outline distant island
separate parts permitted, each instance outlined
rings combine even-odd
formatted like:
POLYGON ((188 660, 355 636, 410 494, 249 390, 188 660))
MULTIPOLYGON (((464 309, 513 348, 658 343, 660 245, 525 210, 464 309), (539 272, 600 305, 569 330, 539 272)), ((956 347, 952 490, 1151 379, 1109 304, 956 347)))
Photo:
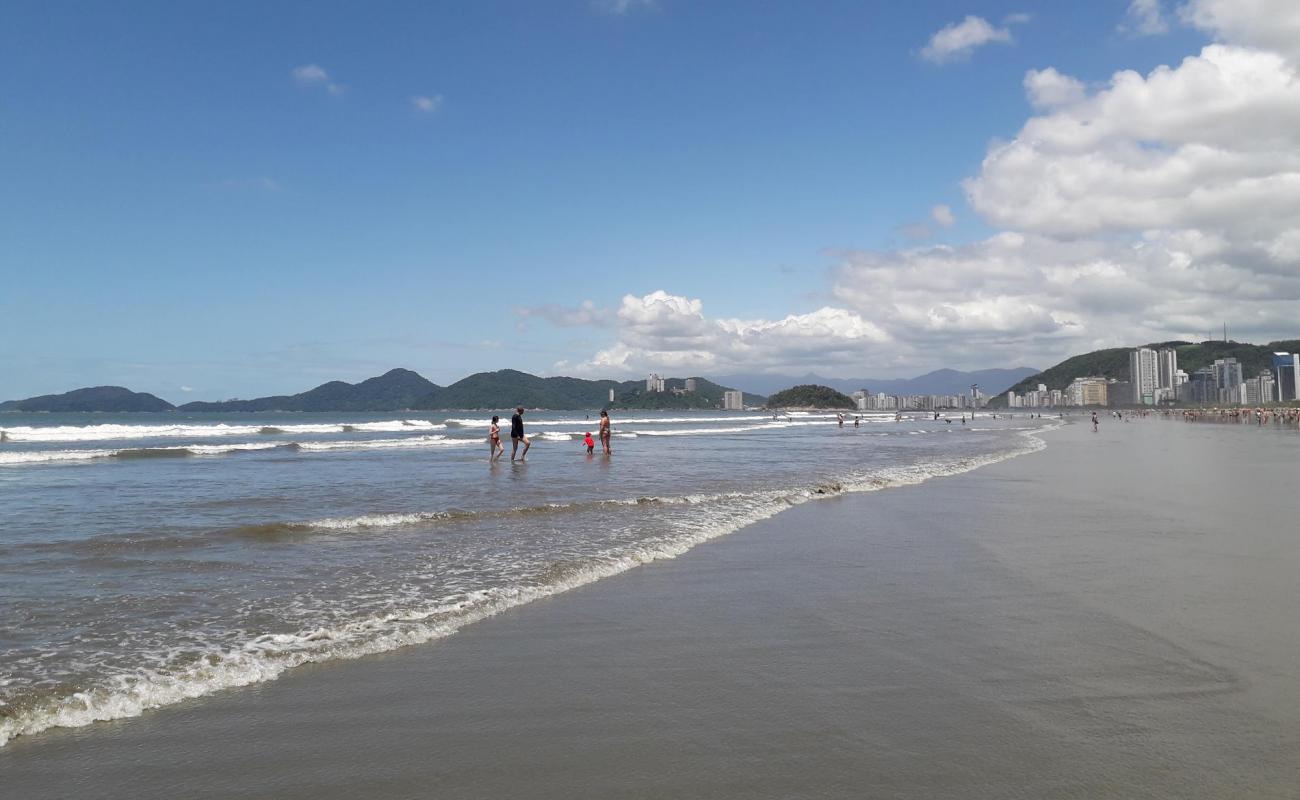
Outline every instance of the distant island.
POLYGON ((767 398, 767 408, 788 408, 855 409, 857 404, 852 398, 830 387, 812 384, 802 384, 776 393, 767 398))
POLYGON ((0 411, 39 412, 150 412, 169 411, 175 408, 172 404, 151 394, 134 392, 123 387, 110 386, 84 388, 57 395, 47 395, 0 403, 0 411))
MULTIPOLYGON (((97 387, 0 403, 0 411, 47 412, 264 412, 374 412, 458 409, 507 409, 519 404, 532 408, 571 409, 714 409, 722 407, 723 393, 732 389, 698 377, 661 379, 652 391, 646 381, 589 380, 567 377, 544 378, 515 370, 476 373, 443 388, 411 370, 399 368, 355 384, 335 380, 298 394, 220 401, 195 401, 176 406, 153 395, 133 392, 123 387, 97 387)), ((749 402, 760 405, 766 398, 749 394, 749 402)))

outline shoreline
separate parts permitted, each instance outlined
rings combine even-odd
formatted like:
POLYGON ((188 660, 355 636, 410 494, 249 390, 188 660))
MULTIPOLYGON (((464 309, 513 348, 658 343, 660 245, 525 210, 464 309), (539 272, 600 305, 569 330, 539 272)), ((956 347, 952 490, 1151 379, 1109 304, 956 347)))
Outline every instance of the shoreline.
MULTIPOLYGON (((1090 493, 1080 496, 1074 460, 1124 448, 1138 430, 1149 437, 1157 425, 1138 423, 1129 430, 1106 426, 1096 439, 1077 424, 1050 431, 1048 449, 922 484, 803 504, 664 560, 512 609, 427 647, 413 647, 355 660, 305 666, 274 681, 157 710, 142 717, 21 737, 0 748, 0 771, 19 796, 315 796, 521 796, 954 796, 989 795, 1214 797, 1246 789, 1250 796, 1281 797, 1299 776, 1295 763, 1299 709, 1284 657, 1298 651, 1292 636, 1267 653, 1229 658, 1203 642, 1237 637, 1232 619, 1206 624, 1131 601, 1147 589, 1112 563, 1081 571, 1071 550, 1087 543, 1061 534, 1040 535, 1030 499, 1044 494, 1071 519, 1089 519, 1090 493)), ((1137 467, 1120 460, 1106 481, 1129 479, 1137 467)), ((1248 592, 1238 599, 1255 615, 1260 599, 1248 592)), ((1159 551, 1161 540, 1144 535, 1140 547, 1159 551)))

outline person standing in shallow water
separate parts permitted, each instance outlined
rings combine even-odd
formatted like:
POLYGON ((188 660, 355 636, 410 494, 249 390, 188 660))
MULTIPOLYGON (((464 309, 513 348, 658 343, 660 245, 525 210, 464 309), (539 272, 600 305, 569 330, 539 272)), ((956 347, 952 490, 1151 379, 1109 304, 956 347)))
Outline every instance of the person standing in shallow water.
POLYGON ((600 411, 600 419, 598 433, 599 439, 602 445, 604 454, 608 455, 612 453, 611 444, 611 422, 607 410, 600 411))
POLYGON ((504 446, 501 440, 500 435, 499 416, 494 415, 491 422, 489 435, 490 449, 490 461, 496 461, 504 451, 504 446))
POLYGON ((521 405, 516 409, 511 421, 512 457, 512 461, 516 461, 516 455, 521 440, 524 446, 523 454, 519 454, 519 460, 525 460, 528 451, 531 445, 524 433, 523 415, 525 410, 521 405))

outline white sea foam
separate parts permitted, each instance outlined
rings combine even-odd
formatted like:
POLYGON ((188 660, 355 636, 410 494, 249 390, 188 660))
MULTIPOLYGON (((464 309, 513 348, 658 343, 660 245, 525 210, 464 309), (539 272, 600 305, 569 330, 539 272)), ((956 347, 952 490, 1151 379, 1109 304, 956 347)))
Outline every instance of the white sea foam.
POLYGON ((674 533, 646 544, 607 551, 549 583, 507 585, 475 591, 454 602, 434 601, 427 605, 328 627, 253 637, 235 648, 215 649, 199 660, 171 671, 146 669, 109 678, 102 686, 56 698, 36 708, 0 718, 0 747, 16 736, 33 734, 53 727, 80 727, 97 721, 137 716, 145 711, 230 688, 276 679, 298 665, 334 659, 350 659, 447 637, 464 626, 521 605, 573 589, 653 561, 677 557, 701 543, 773 516, 791 505, 843 491, 872 491, 970 471, 981 466, 1045 448, 1045 443, 1030 432, 1023 432, 1024 446, 1000 453, 898 467, 857 476, 851 481, 789 492, 773 491, 744 493, 744 501, 700 518, 699 522, 671 528, 674 533))
POLYGON ((366 423, 290 424, 269 423, 254 425, 234 425, 226 423, 206 424, 151 425, 106 424, 81 426, 22 426, 0 429, 5 439, 15 442, 68 442, 164 438, 205 438, 256 435, 266 432, 277 432, 289 434, 340 433, 348 430, 382 432, 418 431, 445 428, 445 425, 424 420, 394 420, 366 423))
POLYGON ((46 451, 12 452, 0 452, 0 466, 69 461, 83 461, 110 457, 116 454, 117 450, 98 449, 96 450, 68 450, 46 451))
POLYGON ((306 451, 363 450, 401 449, 429 447, 456 447, 479 446, 485 443, 476 439, 452 438, 436 434, 423 436, 394 439, 352 440, 305 442, 297 443, 300 449, 306 451))
POLYGON ((582 433, 577 432, 544 431, 533 435, 537 438, 555 441, 570 441, 582 437, 582 433))
POLYGON ((173 445, 157 447, 98 449, 47 450, 12 452, 0 452, 0 467, 59 462, 87 462, 99 459, 118 457, 175 455, 216 456, 240 452, 273 450, 281 448, 297 447, 301 451, 361 450, 474 446, 481 443, 467 439, 453 439, 435 434, 425 436, 391 439, 292 442, 268 441, 239 443, 173 445))
POLYGON ((264 450, 280 447, 285 443, 267 442, 255 442, 214 445, 196 444, 147 448, 87 449, 34 451, 0 453, 0 466, 58 462, 74 462, 151 453, 158 454, 174 453, 178 455, 186 454, 200 456, 228 454, 234 452, 264 450))
MULTIPOLYGON (((741 415, 724 415, 673 417, 620 417, 615 413, 610 416, 613 425, 639 424, 709 424, 721 422, 764 420, 762 415, 753 414, 741 415)), ((585 426, 596 427, 599 423, 599 417, 594 415, 589 418, 532 419, 526 416, 526 424, 542 426, 585 426)), ((491 414, 479 418, 450 418, 443 421, 447 424, 462 427, 481 427, 486 429, 490 423, 491 414)))
POLYGON ((740 433, 761 430, 779 430, 786 426, 779 423, 766 422, 762 424, 742 426, 703 428, 666 429, 662 430, 647 429, 632 431, 639 436, 670 436, 716 434, 740 433))

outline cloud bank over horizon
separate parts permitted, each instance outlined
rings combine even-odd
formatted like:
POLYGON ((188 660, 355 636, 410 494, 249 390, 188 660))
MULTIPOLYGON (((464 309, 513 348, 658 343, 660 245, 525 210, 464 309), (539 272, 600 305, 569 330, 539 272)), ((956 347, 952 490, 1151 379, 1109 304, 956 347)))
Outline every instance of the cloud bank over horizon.
MULTIPOLYGON (((546 310, 538 317, 600 318, 616 339, 584 361, 560 361, 557 370, 627 374, 674 369, 844 372, 868 364, 883 370, 919 371, 958 361, 968 366, 1049 365, 1075 352, 1170 339, 1199 340, 1226 321, 1235 338, 1260 342, 1295 336, 1300 290, 1300 4, 1278 0, 1194 0, 1176 9, 1177 18, 1214 39, 1197 53, 1144 74, 1121 69, 1102 85, 1090 85, 1049 65, 1026 72, 1023 84, 1032 113, 1011 140, 991 143, 977 172, 960 183, 969 209, 997 232, 971 242, 840 253, 828 276, 823 307, 770 320, 710 318, 701 299, 672 294, 670 286, 640 297, 627 294, 617 309, 546 310)), ((1156 36, 1165 11, 1159 3, 1134 2, 1130 15, 1156 36)), ((955 220, 952 208, 936 203, 931 219, 946 228, 955 220)), ((993 35, 952 41, 1003 41, 993 35)))

